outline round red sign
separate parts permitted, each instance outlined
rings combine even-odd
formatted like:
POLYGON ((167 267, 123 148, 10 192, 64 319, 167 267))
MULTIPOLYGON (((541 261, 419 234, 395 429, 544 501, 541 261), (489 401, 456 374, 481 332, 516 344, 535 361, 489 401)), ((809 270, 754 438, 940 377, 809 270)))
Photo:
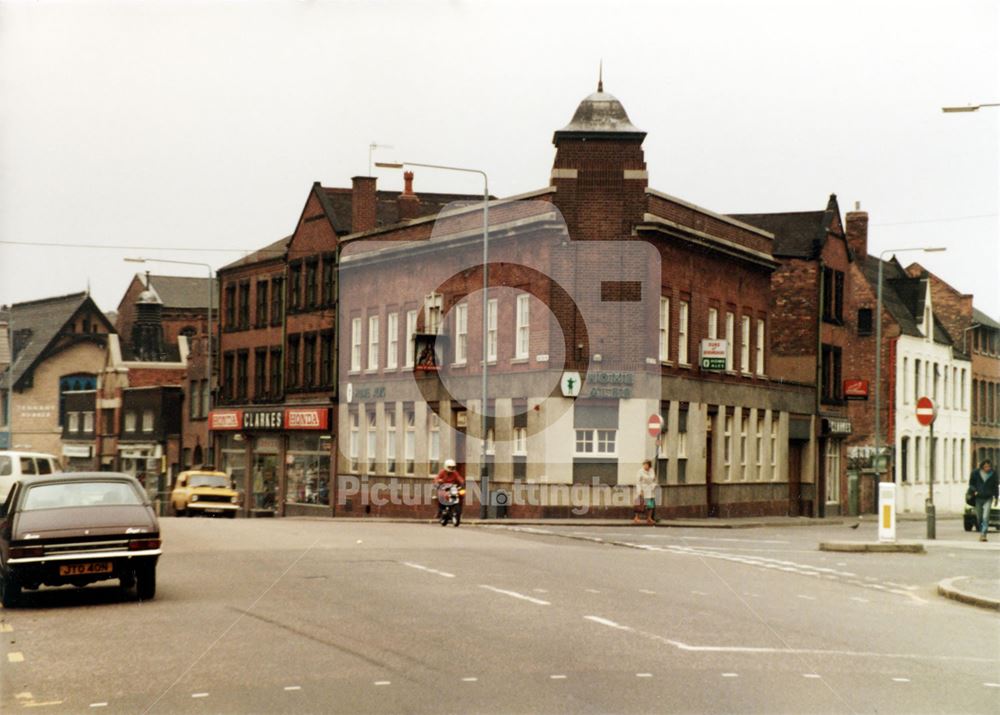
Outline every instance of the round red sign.
POLYGON ((662 431, 663 421, 662 417, 658 414, 652 414, 649 418, 647 425, 649 435, 653 437, 658 437, 662 431))
POLYGON ((934 405, 931 399, 925 396, 918 399, 916 406, 916 416, 919 423, 924 426, 929 426, 935 421, 935 410, 934 405))

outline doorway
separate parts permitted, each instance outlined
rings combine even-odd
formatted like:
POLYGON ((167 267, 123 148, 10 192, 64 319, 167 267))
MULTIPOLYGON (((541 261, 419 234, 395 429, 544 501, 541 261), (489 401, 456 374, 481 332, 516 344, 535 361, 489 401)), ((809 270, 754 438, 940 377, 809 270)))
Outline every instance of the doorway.
POLYGON ((788 516, 801 516, 801 476, 802 454, 802 444, 798 442, 790 442, 788 450, 788 464, 789 468, 788 477, 788 516))

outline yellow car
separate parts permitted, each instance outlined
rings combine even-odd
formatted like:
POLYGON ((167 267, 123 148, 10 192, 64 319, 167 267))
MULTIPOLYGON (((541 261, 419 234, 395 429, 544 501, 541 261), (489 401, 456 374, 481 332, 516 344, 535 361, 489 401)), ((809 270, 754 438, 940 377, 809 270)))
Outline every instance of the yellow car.
POLYGON ((177 516, 193 516, 197 514, 234 517, 240 508, 238 492, 232 488, 232 483, 228 475, 223 472, 193 470, 181 472, 178 476, 171 494, 171 504, 177 516))

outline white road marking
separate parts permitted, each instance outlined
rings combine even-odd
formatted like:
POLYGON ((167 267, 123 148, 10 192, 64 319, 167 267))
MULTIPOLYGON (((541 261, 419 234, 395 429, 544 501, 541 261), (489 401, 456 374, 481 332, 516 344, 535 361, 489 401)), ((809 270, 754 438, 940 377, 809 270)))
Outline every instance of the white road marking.
POLYGON ((462 678, 462 682, 477 682, 479 678, 475 677, 465 677, 467 678, 462 678))
POLYGON ((586 592, 594 594, 598 594, 602 592, 601 591, 594 589, 589 588, 584 590, 586 591, 586 592))
POLYGON ((801 599, 808 600, 817 600, 816 597, 802 594, 798 594, 797 597, 801 599))
POLYGON ((813 679, 817 679, 822 677, 818 674, 814 673, 805 673, 804 672, 803 677, 813 679))
POLYGON ((986 687, 996 688, 1000 688, 1000 683, 992 683, 988 682, 982 684, 986 687))
POLYGON ((391 684, 391 681, 374 681, 373 685, 378 686, 386 686, 391 684))
POLYGON ((603 625, 613 628, 626 631, 632 631, 632 628, 601 617, 589 615, 584 617, 585 619, 603 625))
POLYGON ((895 677, 897 678, 892 678, 893 682, 904 683, 906 683, 911 682, 909 678, 903 678, 895 677))
POLYGON ((863 597, 851 596, 850 600, 862 603, 870 603, 870 599, 861 598, 863 597))
POLYGON ((651 595, 656 595, 656 592, 651 590, 643 589, 639 589, 639 592, 644 594, 651 595))
POLYGON ((654 676, 650 673, 638 673, 637 672, 636 677, 641 678, 651 678, 654 676))
POLYGON ((200 693, 192 693, 191 697, 194 698, 207 698, 210 694, 206 692, 202 692, 200 693))
POLYGON ((705 592, 697 590, 692 590, 691 593, 695 595, 704 596, 710 595, 706 592, 705 592))
POLYGON ((418 564, 410 562, 401 562, 403 565, 437 575, 447 578, 455 578, 455 575, 447 572, 441 571, 418 564))
POLYGON ((92 703, 88 706, 91 708, 101 708, 106 707, 108 706, 108 702, 94 702, 96 703, 92 703))
POLYGON ((16 662, 23 662, 24 658, 23 653, 19 652, 10 652, 7 656, 9 662, 13 663, 16 662))
POLYGON ((734 678, 739 677, 737 673, 733 673, 729 672, 731 673, 721 673, 722 677, 727 678, 734 678))
POLYGON ((532 592, 541 593, 548 593, 548 590, 544 589, 536 588, 532 590, 534 591, 532 592))
POLYGON ((286 691, 299 691, 302 689, 301 686, 285 686, 284 689, 286 691))
POLYGON ((550 679, 555 680, 562 680, 567 679, 567 676, 562 674, 558 674, 554 675, 550 675, 550 679))
POLYGON ((491 591, 523 600, 533 603, 537 605, 542 605, 546 606, 551 605, 550 602, 532 597, 527 595, 512 591, 506 590, 483 584, 480 584, 480 587, 491 591))

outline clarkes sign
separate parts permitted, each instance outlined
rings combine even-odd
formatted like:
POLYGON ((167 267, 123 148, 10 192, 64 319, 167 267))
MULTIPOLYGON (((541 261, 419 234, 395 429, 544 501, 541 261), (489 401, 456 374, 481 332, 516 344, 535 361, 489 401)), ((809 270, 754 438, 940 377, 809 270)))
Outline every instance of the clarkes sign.
POLYGON ((330 408, 287 408, 281 409, 213 410, 210 416, 210 429, 214 431, 251 431, 255 432, 291 430, 328 430, 330 423, 330 408))

